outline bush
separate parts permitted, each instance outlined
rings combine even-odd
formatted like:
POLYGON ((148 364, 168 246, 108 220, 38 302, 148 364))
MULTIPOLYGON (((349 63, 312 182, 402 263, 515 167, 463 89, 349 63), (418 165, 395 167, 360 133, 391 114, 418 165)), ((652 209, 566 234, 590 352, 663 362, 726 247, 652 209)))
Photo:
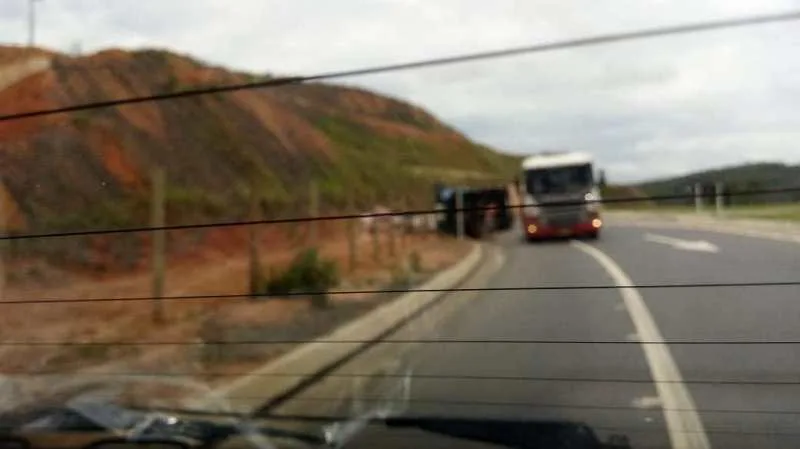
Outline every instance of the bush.
POLYGON ((257 294, 276 295, 284 295, 300 293, 314 293, 313 297, 315 305, 322 305, 329 289, 339 284, 339 275, 336 263, 334 261, 321 258, 317 250, 312 248, 303 251, 295 257, 289 267, 282 273, 278 275, 272 273, 269 277, 258 289, 257 294))
POLYGON ((409 269, 414 273, 421 273, 425 270, 422 265, 422 259, 420 255, 417 251, 413 251, 409 256, 409 269))
POLYGON ((393 270, 391 280, 389 285, 389 289, 394 290, 407 290, 412 287, 413 283, 412 275, 403 267, 399 267, 393 270))

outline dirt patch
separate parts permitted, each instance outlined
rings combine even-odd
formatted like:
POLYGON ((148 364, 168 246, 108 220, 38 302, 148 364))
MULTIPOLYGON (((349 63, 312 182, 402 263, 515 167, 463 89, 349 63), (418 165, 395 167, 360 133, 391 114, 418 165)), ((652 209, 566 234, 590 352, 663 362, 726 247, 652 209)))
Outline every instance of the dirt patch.
MULTIPOLYGON (((6 299, 52 299, 46 303, 8 305, 0 317, 0 337, 6 344, 0 346, 2 374, 53 373, 138 373, 177 375, 215 382, 249 370, 303 342, 324 334, 346 321, 390 300, 393 295, 370 292, 390 287, 408 286, 461 259, 469 248, 468 244, 432 234, 379 233, 375 241, 366 233, 358 236, 356 258, 352 262, 343 226, 325 226, 318 235, 326 237, 317 244, 323 257, 335 260, 342 271, 342 284, 330 297, 328 307, 321 309, 311 307, 309 299, 301 297, 256 299, 248 298, 248 274, 250 268, 246 240, 235 234, 216 232, 210 237, 229 243, 225 250, 172 261, 169 268, 167 295, 182 298, 161 301, 165 319, 161 324, 152 320, 156 301, 123 299, 149 296, 151 279, 146 271, 127 276, 109 276, 103 280, 81 279, 70 273, 59 273, 63 280, 58 286, 13 286, 6 290, 6 299), (64 299, 95 298, 97 302, 69 302, 64 299), (378 252, 373 254, 373 242, 378 243, 378 252), (212 299, 207 295, 231 295, 212 299)), ((293 239, 277 229, 263 231, 259 247, 264 268, 279 269, 287 264, 300 248, 315 246, 301 236, 293 239)))

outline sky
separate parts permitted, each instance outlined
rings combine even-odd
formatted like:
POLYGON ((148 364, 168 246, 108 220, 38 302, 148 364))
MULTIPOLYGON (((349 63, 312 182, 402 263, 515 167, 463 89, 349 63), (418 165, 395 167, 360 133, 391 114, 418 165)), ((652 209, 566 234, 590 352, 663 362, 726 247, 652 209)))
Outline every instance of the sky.
MULTIPOLYGON (((676 37, 669 37, 404 72, 357 77, 339 81, 398 97, 423 107, 472 138, 508 153, 525 154, 548 150, 572 150, 592 153, 611 182, 630 182, 753 161, 800 162, 800 21, 676 37)), ((563 40, 613 32, 800 9, 800 0, 492 0, 156 0, 41 0, 36 3, 37 44, 64 51, 87 53, 110 47, 134 48, 151 47, 167 48, 227 67, 261 73, 305 75, 563 40)), ((27 0, 1 0, 0 5, 0 43, 24 43, 27 38, 27 0)))

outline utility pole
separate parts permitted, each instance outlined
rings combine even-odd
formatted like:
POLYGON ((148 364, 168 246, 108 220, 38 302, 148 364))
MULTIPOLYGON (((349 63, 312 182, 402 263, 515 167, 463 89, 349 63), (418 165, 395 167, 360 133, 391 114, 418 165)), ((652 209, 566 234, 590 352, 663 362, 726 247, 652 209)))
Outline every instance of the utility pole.
POLYGON ((38 2, 42 0, 28 0, 28 46, 33 48, 35 44, 36 18, 36 13, 35 9, 37 1, 38 2))

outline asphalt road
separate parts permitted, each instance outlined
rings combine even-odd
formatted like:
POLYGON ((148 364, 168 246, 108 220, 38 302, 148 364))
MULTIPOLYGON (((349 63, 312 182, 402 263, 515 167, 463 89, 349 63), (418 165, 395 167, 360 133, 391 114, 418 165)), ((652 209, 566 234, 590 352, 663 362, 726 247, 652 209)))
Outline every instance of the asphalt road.
POLYGON ((608 227, 599 241, 581 244, 567 241, 526 244, 513 232, 496 240, 505 257, 505 263, 488 282, 488 287, 559 287, 552 290, 490 291, 472 294, 460 293, 445 297, 442 304, 461 302, 445 319, 419 323, 411 334, 448 342, 418 344, 404 352, 405 365, 413 371, 406 415, 575 421, 589 424, 603 438, 624 433, 635 448, 701 447, 728 448, 777 448, 800 447, 800 345, 785 342, 800 342, 800 286, 782 286, 661 288, 660 285, 796 281, 800 272, 800 245, 701 231, 613 226, 608 227), (623 296, 636 293, 651 319, 652 329, 631 311, 637 301, 623 296), (618 288, 620 276, 626 276, 636 288, 618 288), (667 346, 641 339, 661 337, 667 346), (647 345, 666 353, 646 354, 647 345))

